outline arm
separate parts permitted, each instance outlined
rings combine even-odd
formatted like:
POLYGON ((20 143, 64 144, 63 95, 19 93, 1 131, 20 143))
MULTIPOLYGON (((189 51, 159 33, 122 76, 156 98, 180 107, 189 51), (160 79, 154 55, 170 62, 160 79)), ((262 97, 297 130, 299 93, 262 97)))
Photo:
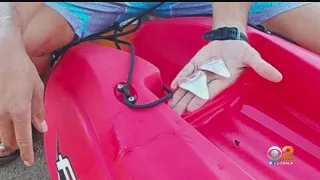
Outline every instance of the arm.
POLYGON ((26 165, 30 166, 34 161, 33 149, 32 145, 31 116, 34 122, 41 121, 34 126, 38 129, 43 118, 43 85, 39 76, 35 68, 28 57, 22 37, 24 30, 27 29, 28 24, 33 16, 41 6, 41 3, 24 3, 0 2, 0 93, 2 97, 0 101, 0 123, 1 139, 2 143, 0 148, 5 149, 0 151, 1 156, 19 147, 22 158, 26 165))
POLYGON ((252 5, 252 2, 213 2, 212 5, 214 10, 213 11, 213 20, 214 20, 213 24, 213 28, 216 29, 218 28, 227 26, 228 27, 236 27, 240 29, 245 35, 246 33, 247 24, 248 18, 248 14, 250 9, 252 5))
MULTIPOLYGON (((259 75, 268 80, 274 82, 279 82, 282 80, 282 76, 280 72, 261 58, 258 52, 247 43, 239 40, 234 41, 230 40, 226 41, 212 41, 203 47, 179 73, 173 81, 171 85, 173 89, 179 87, 178 82, 181 78, 185 78, 196 72, 196 66, 207 61, 207 65, 211 68, 216 70, 221 69, 227 69, 230 73, 230 78, 221 78, 213 74, 208 74, 215 71, 205 71, 207 78, 207 89, 211 98, 215 97, 228 87, 235 83, 246 67, 252 67, 259 75), (212 64, 208 60, 212 59, 215 60, 215 58, 222 59, 226 66, 221 66, 216 63, 212 64)), ((238 27, 242 33, 246 34, 247 23, 249 10, 252 4, 251 2, 219 2, 215 3, 212 3, 213 9, 213 30, 223 27, 238 27)), ((182 96, 178 93, 184 92, 177 90, 169 104, 170 106, 180 114, 181 114, 186 110, 190 112, 197 110, 205 104, 207 100, 197 97, 192 93, 193 97, 182 96)))
POLYGON ((21 47, 25 46, 23 44, 22 37, 23 33, 34 14, 38 11, 41 4, 40 3, 28 2, 0 2, 0 40, 10 43, 11 47, 13 46, 17 47, 17 46, 21 47))

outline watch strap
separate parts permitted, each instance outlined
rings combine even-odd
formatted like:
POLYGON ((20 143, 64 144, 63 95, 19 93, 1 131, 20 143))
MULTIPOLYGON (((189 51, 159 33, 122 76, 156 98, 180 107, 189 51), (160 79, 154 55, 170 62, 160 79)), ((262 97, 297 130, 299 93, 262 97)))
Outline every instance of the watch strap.
POLYGON ((214 41, 215 40, 242 40, 247 42, 248 41, 246 35, 241 32, 238 28, 234 27, 224 27, 214 30, 210 31, 203 34, 203 39, 206 40, 214 41))

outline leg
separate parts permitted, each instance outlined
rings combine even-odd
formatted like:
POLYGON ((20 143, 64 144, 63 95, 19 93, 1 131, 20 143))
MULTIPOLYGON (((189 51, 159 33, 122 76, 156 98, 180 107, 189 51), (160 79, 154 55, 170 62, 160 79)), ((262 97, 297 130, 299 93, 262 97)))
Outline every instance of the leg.
POLYGON ((44 3, 36 3, 25 3, 26 8, 34 8, 34 6, 40 6, 40 10, 38 12, 32 19, 27 27, 26 31, 24 34, 24 40, 27 52, 37 67, 38 71, 43 72, 48 66, 51 52, 66 45, 73 40, 75 32, 79 39, 80 38, 99 32, 105 29, 109 26, 113 24, 113 22, 120 18, 121 15, 126 12, 127 6, 124 6, 125 3, 110 3, 70 2, 48 2, 44 3), (117 11, 112 9, 116 7, 114 4, 118 6, 117 11))
POLYGON ((284 35, 298 43, 301 46, 307 49, 320 55, 320 23, 319 19, 320 15, 320 3, 313 3, 297 8, 293 9, 268 20, 263 23, 266 27, 266 28, 284 35))
POLYGON ((52 51, 60 48, 66 45, 71 42, 74 36, 73 30, 70 26, 65 19, 56 12, 50 8, 42 4, 40 9, 36 15, 32 18, 25 31, 23 37, 27 53, 28 53, 31 59, 34 63, 40 73, 45 72, 49 66, 52 51), (50 21, 47 20, 50 19, 50 21), (41 26, 38 25, 41 24, 41 26))
MULTIPOLYGON (((285 35, 296 42, 301 46, 320 55, 320 41, 318 40, 320 35, 320 22, 318 19, 320 16, 320 3, 308 2, 254 2, 249 13, 249 23, 254 24, 262 24, 271 30, 285 35)), ((180 2, 176 3, 166 3, 167 5, 160 6, 160 10, 156 10, 153 14, 157 16, 165 17, 210 14, 212 13, 211 2, 180 2)))
MULTIPOLYGON (((254 24, 263 24, 266 28, 284 35, 298 43, 301 46, 320 55, 320 23, 319 19, 320 15, 320 2, 255 2, 249 12, 249 23, 254 24)), ((193 15, 210 14, 212 13, 211 4, 210 2, 180 2, 176 3, 170 3, 165 6, 163 6, 161 10, 156 10, 153 14, 157 16, 165 17, 193 15)))

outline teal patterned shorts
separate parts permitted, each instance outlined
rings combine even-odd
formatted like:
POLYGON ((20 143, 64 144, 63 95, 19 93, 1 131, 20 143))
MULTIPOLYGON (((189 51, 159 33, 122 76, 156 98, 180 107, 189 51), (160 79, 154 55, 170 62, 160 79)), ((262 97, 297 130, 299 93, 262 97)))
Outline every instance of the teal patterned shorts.
MULTIPOLYGON (((72 27, 79 38, 83 38, 92 34, 100 32, 110 26, 116 21, 121 22, 135 16, 140 12, 145 10, 157 4, 159 2, 45 2, 46 5, 54 10, 64 17, 72 27)), ((167 2, 150 14, 152 15, 166 18, 171 17, 177 17, 201 14, 210 14, 213 12, 211 2, 167 2)), ((284 12, 313 2, 255 2, 252 7, 249 13, 249 23, 254 24, 260 24, 273 17, 284 12)))

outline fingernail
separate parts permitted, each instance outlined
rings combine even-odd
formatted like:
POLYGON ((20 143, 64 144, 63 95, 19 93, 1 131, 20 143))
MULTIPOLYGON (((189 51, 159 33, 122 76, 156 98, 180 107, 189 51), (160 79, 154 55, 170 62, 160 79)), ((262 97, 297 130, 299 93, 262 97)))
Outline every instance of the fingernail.
POLYGON ((47 132, 48 131, 48 127, 46 122, 44 119, 43 122, 41 124, 41 129, 43 132, 47 132))
POLYGON ((5 148, 1 143, 0 147, 0 151, 3 152, 5 152, 6 149, 5 148))
POLYGON ((33 166, 32 165, 32 164, 26 161, 24 161, 24 164, 29 167, 33 166))

